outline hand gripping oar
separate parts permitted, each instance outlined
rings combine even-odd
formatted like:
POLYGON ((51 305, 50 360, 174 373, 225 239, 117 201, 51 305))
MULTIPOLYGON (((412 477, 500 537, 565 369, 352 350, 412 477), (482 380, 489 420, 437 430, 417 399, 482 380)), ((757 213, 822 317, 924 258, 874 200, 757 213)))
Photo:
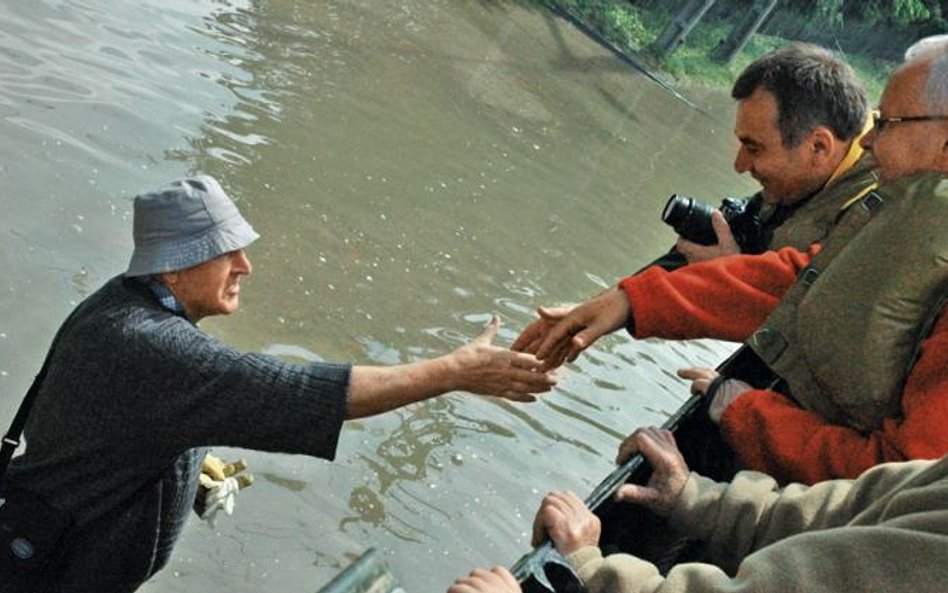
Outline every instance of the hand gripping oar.
MULTIPOLYGON (((511 573, 521 583, 531 576, 548 591, 555 592, 546 573, 546 566, 553 563, 562 566, 575 575, 575 573, 564 557, 554 547, 552 542, 548 538, 541 545, 519 559, 511 569, 511 573)), ((607 476, 584 501, 587 507, 592 510, 596 509, 611 496, 635 472, 646 462, 644 456, 640 453, 633 456, 607 476)), ((699 408, 703 396, 695 393, 661 426, 667 430, 674 431, 699 408)))

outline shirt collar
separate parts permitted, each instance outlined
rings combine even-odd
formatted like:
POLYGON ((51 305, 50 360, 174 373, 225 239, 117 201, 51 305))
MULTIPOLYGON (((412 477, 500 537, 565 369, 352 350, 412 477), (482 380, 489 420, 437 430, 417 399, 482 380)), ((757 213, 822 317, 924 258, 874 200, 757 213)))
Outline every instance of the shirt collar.
POLYGON ((162 306, 173 313, 181 315, 185 314, 184 308, 180 302, 165 285, 152 275, 139 277, 139 280, 148 287, 151 293, 162 306))
POLYGON ((853 140, 849 149, 844 157, 825 184, 827 186, 831 184, 854 166, 857 160, 862 156, 864 151, 861 146, 860 142, 863 136, 872 130, 873 122, 870 117, 864 124, 863 129, 859 135, 853 140))

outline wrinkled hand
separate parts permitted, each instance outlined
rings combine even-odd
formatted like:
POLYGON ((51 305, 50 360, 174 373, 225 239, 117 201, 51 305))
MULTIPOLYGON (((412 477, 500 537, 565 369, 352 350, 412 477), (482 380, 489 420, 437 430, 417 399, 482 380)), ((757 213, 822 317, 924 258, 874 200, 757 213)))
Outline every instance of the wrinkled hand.
POLYGON ((521 593, 522 589, 511 573, 504 567, 496 566, 490 570, 476 569, 467 576, 457 579, 449 589, 447 593, 521 593))
POLYGON ((598 545, 601 529, 600 519, 587 508, 584 502, 571 492, 551 492, 543 500, 534 520, 532 542, 534 546, 540 545, 547 534, 560 554, 567 555, 585 546, 598 545))
POLYGON ((233 513, 236 501, 236 496, 239 491, 252 485, 254 478, 252 474, 246 471, 246 460, 240 459, 231 463, 225 463, 219 458, 208 453, 202 462, 202 467, 199 479, 199 485, 194 507, 199 516, 213 526, 218 512, 223 511, 229 516, 233 513))
POLYGON ((675 249, 684 255, 690 264, 710 260, 722 256, 736 254, 741 252, 740 248, 735 239, 726 220, 720 210, 714 209, 711 219, 713 229, 717 238, 717 244, 709 246, 699 244, 681 237, 676 241, 675 249))
POLYGON ((553 327, 575 307, 575 304, 555 307, 539 307, 537 311, 539 318, 529 324, 521 333, 511 347, 511 350, 535 354, 540 345, 553 327))
POLYGON ((623 291, 618 288, 612 288, 574 308, 550 329, 537 350, 536 356, 544 362, 545 368, 556 368, 568 361, 573 362, 581 352, 590 346, 600 337, 623 327, 628 324, 630 313, 628 301, 623 291))
POLYGON ((670 431, 654 427, 639 428, 621 444, 617 460, 619 464, 635 453, 641 452, 653 467, 653 472, 646 487, 627 483, 617 490, 616 500, 640 504, 660 516, 668 516, 684 487, 689 475, 689 470, 675 442, 673 435, 670 431))
POLYGON ((690 390, 692 394, 706 394, 711 383, 719 374, 716 370, 704 368, 690 368, 686 369, 679 369, 676 374, 682 378, 693 381, 690 390))
POLYGON ((485 395, 493 395, 516 401, 528 402, 536 400, 535 394, 549 391, 556 383, 557 377, 554 373, 545 369, 543 363, 531 354, 516 352, 491 345, 500 325, 500 319, 495 315, 483 333, 470 343, 457 349, 448 356, 455 368, 454 374, 456 383, 454 389, 485 395))

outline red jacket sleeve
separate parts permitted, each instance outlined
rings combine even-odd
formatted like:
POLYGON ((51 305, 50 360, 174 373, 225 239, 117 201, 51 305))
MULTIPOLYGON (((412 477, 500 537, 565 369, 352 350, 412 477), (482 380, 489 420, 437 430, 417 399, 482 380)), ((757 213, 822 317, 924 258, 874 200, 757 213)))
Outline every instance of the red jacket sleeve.
POLYGON ((902 396, 902 418, 887 418, 878 431, 866 434, 847 427, 830 424, 815 414, 803 410, 781 395, 770 391, 751 391, 737 398, 723 415, 721 426, 725 437, 746 467, 770 474, 782 483, 797 481, 808 483, 837 478, 854 478, 869 468, 882 462, 939 458, 948 453, 948 366, 948 316, 945 308, 937 322, 932 335, 922 342, 920 355, 908 377, 902 396))
POLYGON ((760 326, 795 280, 799 272, 809 261, 814 249, 808 255, 791 248, 785 248, 777 252, 768 252, 758 255, 736 255, 688 265, 671 272, 656 266, 622 280, 618 285, 626 294, 634 321, 635 338, 654 337, 676 339, 713 338, 734 341, 744 341, 760 326))

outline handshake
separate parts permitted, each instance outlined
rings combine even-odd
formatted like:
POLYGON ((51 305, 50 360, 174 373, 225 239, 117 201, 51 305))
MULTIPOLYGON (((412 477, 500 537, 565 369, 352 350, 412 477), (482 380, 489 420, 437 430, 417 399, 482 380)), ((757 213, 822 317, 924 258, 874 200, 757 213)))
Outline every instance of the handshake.
POLYGON ((538 311, 539 317, 525 328, 512 346, 512 350, 532 354, 542 361, 544 369, 554 369, 565 363, 574 361, 580 353, 589 347, 602 336, 629 325, 631 320, 631 311, 625 294, 618 288, 612 288, 582 304, 552 307, 540 307, 538 311))

